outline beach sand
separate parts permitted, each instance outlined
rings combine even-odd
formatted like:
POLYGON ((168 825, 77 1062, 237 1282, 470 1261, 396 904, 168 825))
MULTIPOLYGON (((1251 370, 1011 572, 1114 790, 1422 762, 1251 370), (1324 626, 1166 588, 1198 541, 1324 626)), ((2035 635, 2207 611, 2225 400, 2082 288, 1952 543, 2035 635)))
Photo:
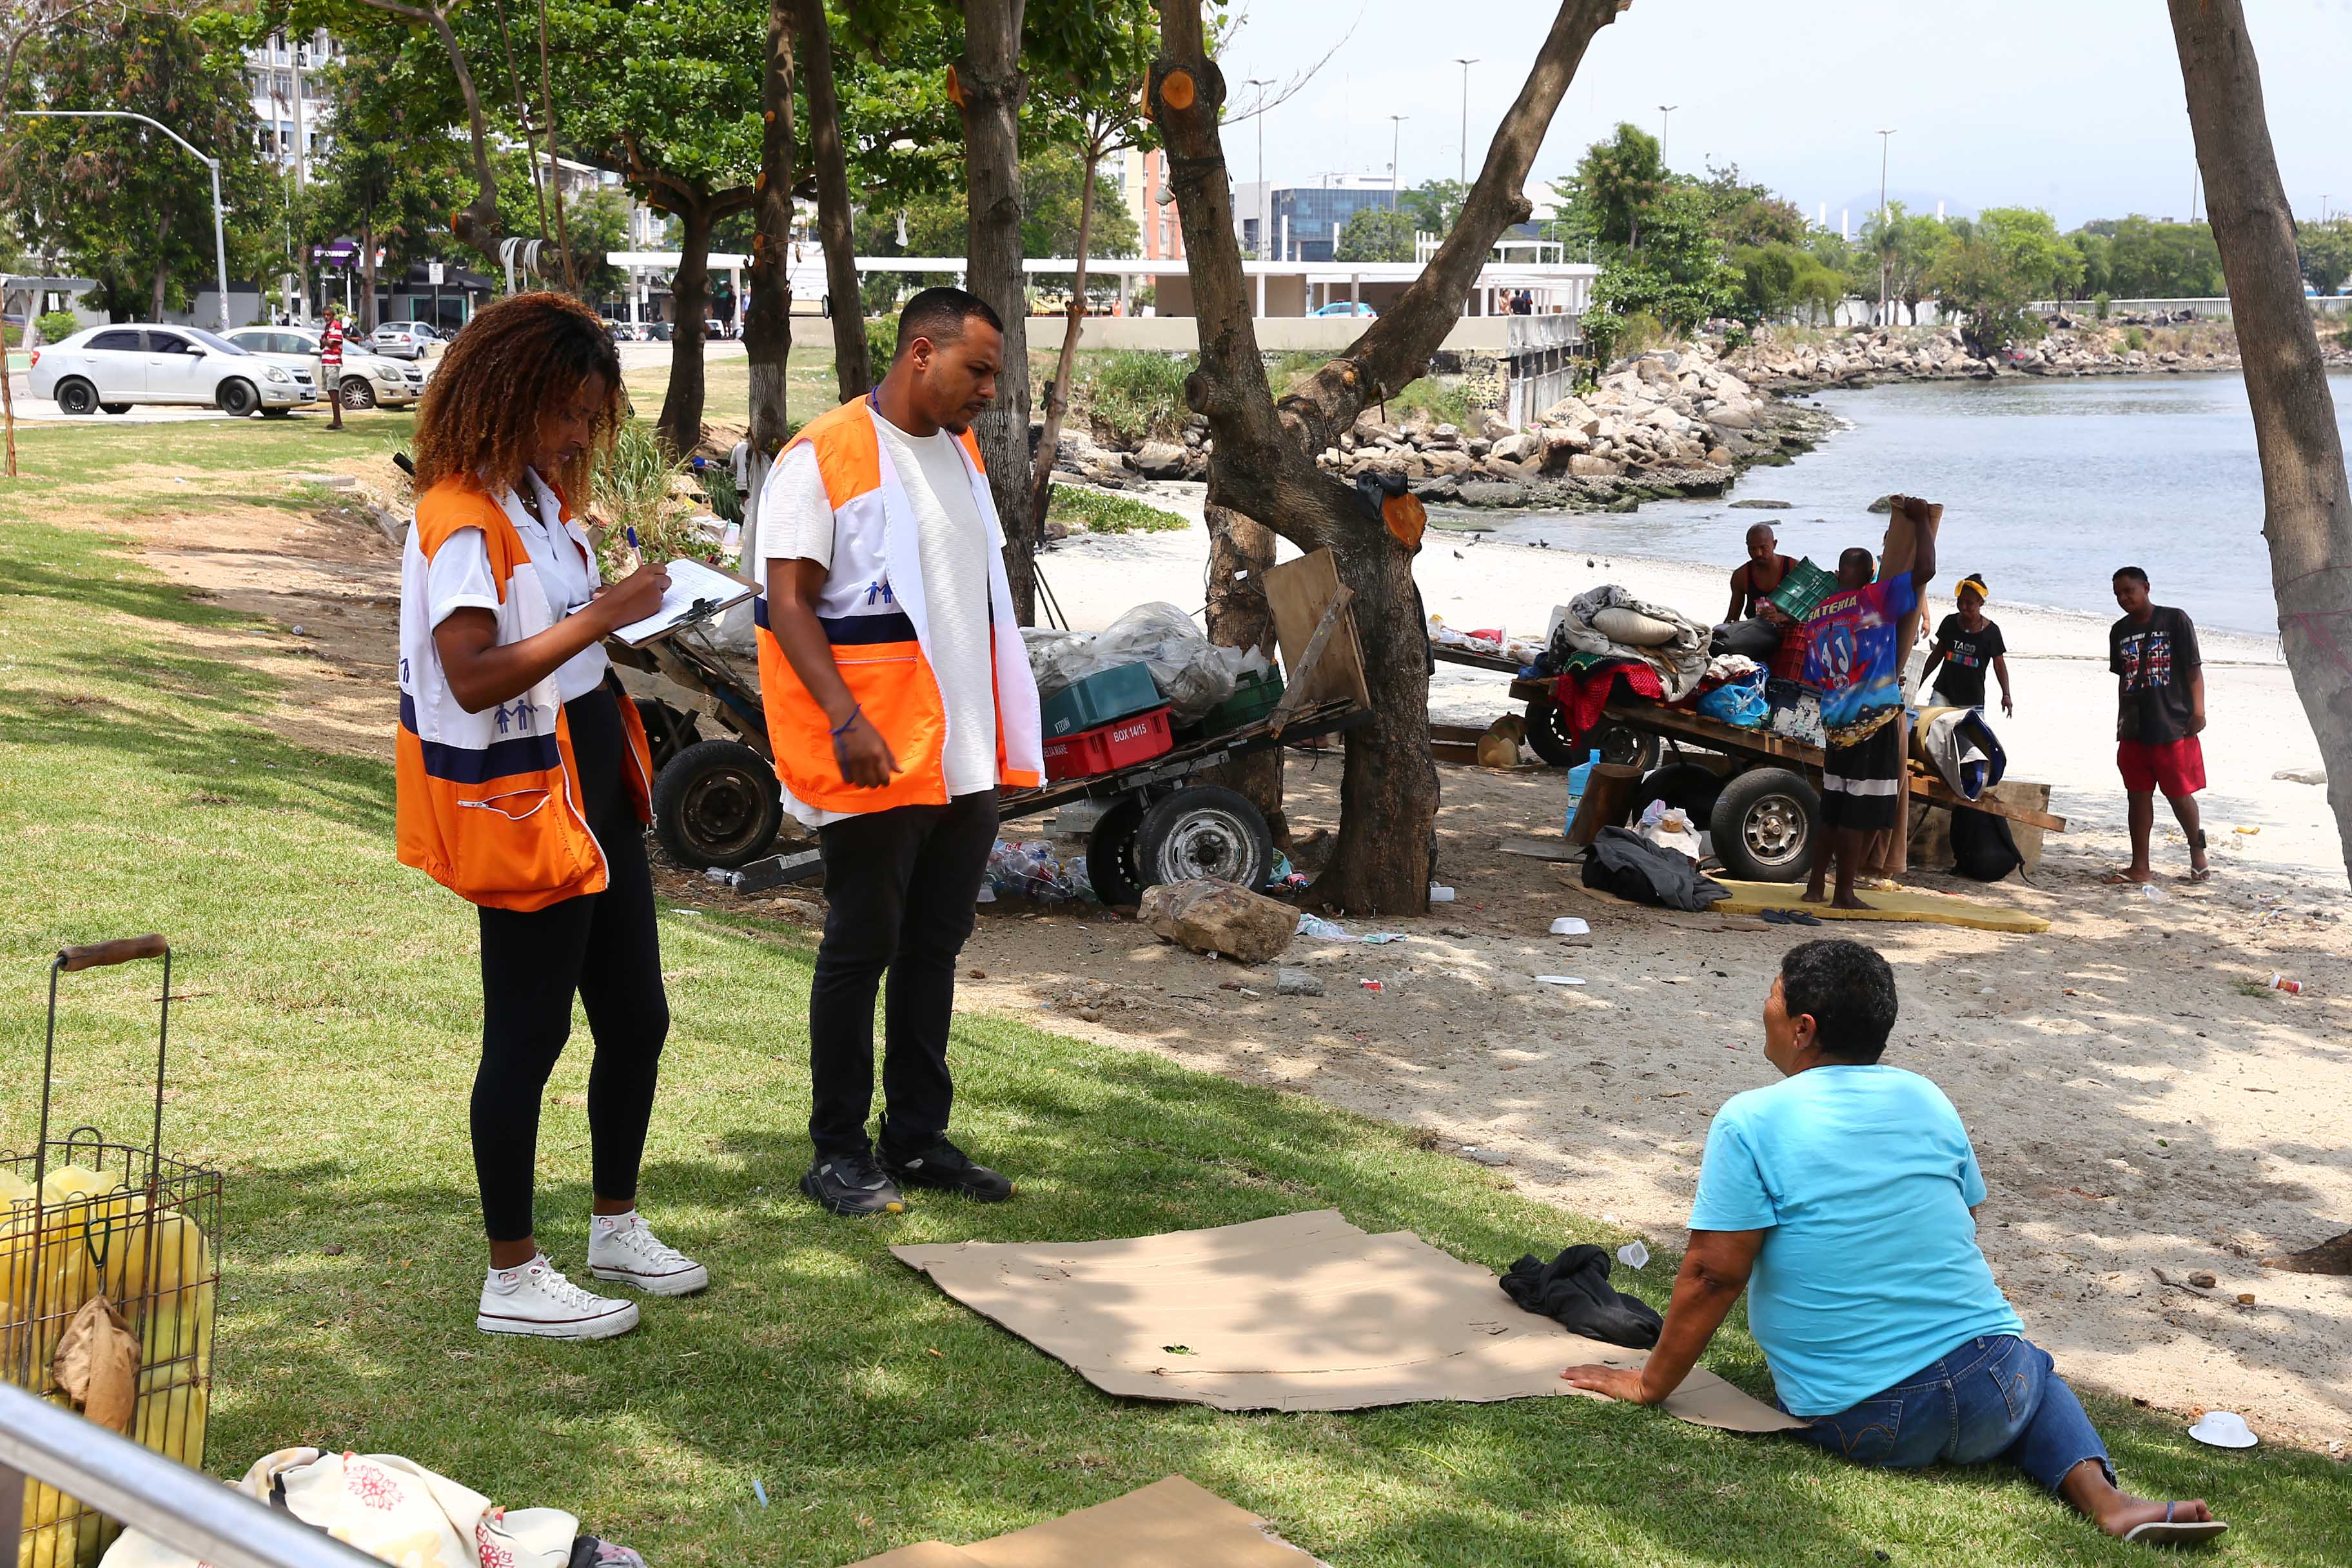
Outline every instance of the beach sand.
MULTIPOLYGON (((2052 836, 2035 883, 1983 887, 1922 868, 1908 882, 2033 910, 2053 922, 2041 937, 1877 923, 1833 928, 1878 947, 1895 967, 1905 1014, 1886 1058, 1937 1080, 1969 1124, 1992 1194, 1979 1219, 1988 1256, 2034 1337, 2081 1383, 2182 1413, 2236 1408, 2264 1435, 2341 1451, 2352 1436, 2352 1280, 2270 1271, 2256 1261, 2352 1227, 2352 1144, 2341 1109, 2352 1100, 2352 904, 2324 789, 2272 776, 2318 765, 2318 749, 2272 644, 2208 637, 2207 826, 2218 871, 2204 887, 2181 880, 2186 849, 2159 810, 2158 897, 2097 882, 2128 858, 2113 742, 2114 686, 2105 664, 2105 616, 2008 612, 2000 604, 2019 713, 1994 721, 2016 778, 2047 781, 2071 832, 2052 836), (2279 970, 2305 982, 2302 995, 2248 990, 2279 970), (2220 1279, 2210 1294, 2166 1286, 2200 1268, 2220 1279)), ((1583 890, 1573 870, 1496 852, 1502 837, 1559 832, 1565 788, 1557 771, 1443 767, 1442 876, 1459 894, 1426 918, 1350 923, 1405 932, 1408 942, 1382 948, 1300 942, 1286 959, 1325 974, 1325 998, 1276 998, 1269 975, 1207 963, 1100 916, 1053 910, 982 921, 968 1003, 1048 1012, 1055 1027, 1155 1048, 1192 1065, 1286 1087, 1512 1157, 1500 1173, 1522 1189, 1678 1246, 1710 1115, 1729 1095, 1770 1080, 1757 1016, 1790 931, 1752 920, 1653 911, 1583 890), (1589 920, 1586 940, 1546 935, 1559 913, 1589 920), (1581 976, 1580 989, 1535 984, 1538 973, 1581 976), (1219 989, 1237 977, 1263 998, 1219 989)), ((1480 542, 1432 530, 1419 573, 1429 608, 1454 625, 1542 632, 1552 605, 1604 581, 1711 620, 1727 598, 1727 569, 1480 542)), ((1045 573, 1076 626, 1097 628, 1148 595, 1198 608, 1206 534, 1192 531, 1072 541, 1045 558, 1045 573)), ((1501 678, 1441 665, 1431 707, 1436 719, 1478 724, 1510 708, 1501 678)), ((1339 766, 1291 762, 1287 799, 1295 831, 1336 822, 1339 766)), ((1155 499, 1198 518, 1199 486, 1168 487, 1155 499)), ((1863 518, 1855 542, 1874 542, 1883 520, 1863 518)))

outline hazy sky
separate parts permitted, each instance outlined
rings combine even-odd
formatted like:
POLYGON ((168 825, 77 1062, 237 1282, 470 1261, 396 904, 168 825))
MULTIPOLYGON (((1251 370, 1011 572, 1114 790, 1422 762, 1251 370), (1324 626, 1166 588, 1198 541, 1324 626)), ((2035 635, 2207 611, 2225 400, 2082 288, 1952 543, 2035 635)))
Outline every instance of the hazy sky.
MULTIPOLYGON (((1857 226, 1879 190, 1880 128, 1892 127, 1889 188, 1917 209, 1945 199, 1956 211, 2013 204, 2047 207, 2064 227, 2131 212, 2186 218, 2195 163, 2164 0, 1949 0, 1939 5, 1843 0, 1637 0, 1590 47, 1531 174, 1544 179, 1568 172, 1584 147, 1626 119, 1657 133, 1660 104, 1672 103, 1667 162, 1689 173, 1729 160, 1812 213, 1827 202, 1831 225, 1849 204, 1857 226)), ((1246 78, 1294 78, 1345 35, 1347 41, 1300 93, 1265 116, 1265 169, 1276 183, 1311 184, 1328 172, 1387 174, 1394 114, 1405 114, 1399 161, 1403 184, 1456 174, 1464 100, 1461 56, 1470 56, 1468 113, 1471 177, 1556 11, 1556 0, 1247 0, 1248 16, 1223 63, 1234 101, 1246 101, 1246 78)), ((2298 217, 2352 207, 2352 0, 2245 0, 2284 177, 2298 217)), ((1237 182, 1256 178, 1257 127, 1246 122, 1227 131, 1228 163, 1237 182)))

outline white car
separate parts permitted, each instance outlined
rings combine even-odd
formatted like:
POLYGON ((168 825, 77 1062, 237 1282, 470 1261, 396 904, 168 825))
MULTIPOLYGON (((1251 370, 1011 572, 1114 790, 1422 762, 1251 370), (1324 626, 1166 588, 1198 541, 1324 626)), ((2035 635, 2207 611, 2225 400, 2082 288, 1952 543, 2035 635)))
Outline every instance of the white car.
POLYGON ((32 353, 29 380, 32 396, 53 399, 66 414, 121 413, 138 404, 215 406, 236 417, 258 413, 279 417, 318 400, 317 385, 310 371, 267 360, 199 328, 121 323, 86 329, 32 353))
POLYGON ((381 323, 365 342, 372 353, 396 358, 419 361, 440 354, 447 344, 430 325, 417 321, 389 321, 381 323))
MULTIPOLYGON (((404 363, 370 351, 365 339, 347 334, 338 390, 343 408, 351 410, 406 405, 421 397, 425 374, 421 363, 404 363)), ((299 327, 247 327, 226 334, 228 341, 266 360, 307 371, 321 389, 326 385, 320 331, 299 327)))

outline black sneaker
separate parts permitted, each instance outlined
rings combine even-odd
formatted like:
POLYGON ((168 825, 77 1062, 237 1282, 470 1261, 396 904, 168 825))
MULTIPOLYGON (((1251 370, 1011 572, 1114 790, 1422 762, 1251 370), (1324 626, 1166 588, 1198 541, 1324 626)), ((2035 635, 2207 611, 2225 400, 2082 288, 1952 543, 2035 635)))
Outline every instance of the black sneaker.
POLYGON ((1013 1194, 1013 1182, 999 1173, 976 1163, 950 1142, 943 1140, 920 1154, 908 1158, 883 1154, 884 1168, 904 1184, 943 1190, 986 1203, 1007 1201, 1013 1194))
POLYGON ((905 1213, 907 1205, 899 1188, 877 1167, 869 1154, 821 1156, 799 1181, 802 1192, 835 1215, 852 1216, 905 1213))

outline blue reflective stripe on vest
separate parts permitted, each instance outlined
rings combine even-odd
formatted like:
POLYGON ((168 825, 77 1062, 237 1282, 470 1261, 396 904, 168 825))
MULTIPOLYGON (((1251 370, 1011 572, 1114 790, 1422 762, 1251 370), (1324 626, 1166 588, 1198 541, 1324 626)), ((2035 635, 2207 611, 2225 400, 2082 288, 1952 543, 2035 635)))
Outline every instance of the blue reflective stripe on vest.
POLYGON ((829 643, 835 646, 852 646, 917 641, 917 635, 910 618, 903 611, 891 613, 821 618, 820 622, 829 643))
MULTIPOLYGON (((473 784, 521 774, 547 772, 561 766, 561 750, 553 732, 520 735, 496 742, 480 751, 418 738, 426 774, 451 783, 473 784)), ((418 733, 413 698, 403 692, 399 717, 403 727, 412 734, 418 733)))

